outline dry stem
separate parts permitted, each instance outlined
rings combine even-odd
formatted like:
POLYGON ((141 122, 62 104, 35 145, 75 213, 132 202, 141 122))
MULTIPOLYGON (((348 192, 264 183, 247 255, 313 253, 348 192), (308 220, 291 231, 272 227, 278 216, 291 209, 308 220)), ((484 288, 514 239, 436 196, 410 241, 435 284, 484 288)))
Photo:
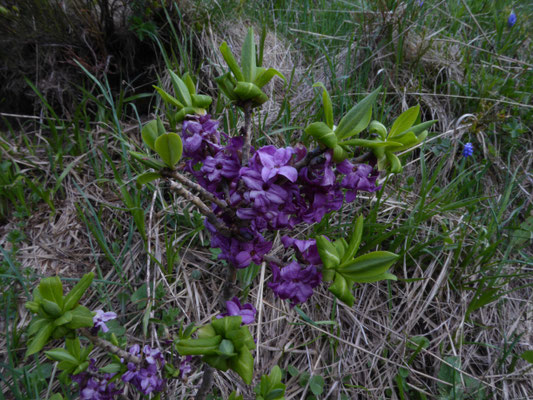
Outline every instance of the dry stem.
POLYGON ((114 345, 106 340, 99 337, 91 334, 89 330, 85 328, 81 328, 80 331, 82 335, 86 337, 94 344, 105 350, 114 354, 120 357, 129 362, 136 364, 140 364, 142 359, 114 345))
POLYGON ((246 102, 243 107, 245 119, 244 128, 244 133, 245 139, 242 151, 242 166, 246 166, 248 162, 251 146, 252 135, 251 132, 251 126, 252 106, 251 102, 246 102))

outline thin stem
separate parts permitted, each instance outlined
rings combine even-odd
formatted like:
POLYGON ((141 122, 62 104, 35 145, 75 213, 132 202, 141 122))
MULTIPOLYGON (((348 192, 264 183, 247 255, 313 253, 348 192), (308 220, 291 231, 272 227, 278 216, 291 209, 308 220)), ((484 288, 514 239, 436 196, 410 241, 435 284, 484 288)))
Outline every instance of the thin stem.
POLYGON ((141 363, 141 359, 138 357, 114 345, 106 340, 99 337, 91 334, 89 330, 85 328, 81 328, 80 331, 82 335, 86 337, 94 344, 107 351, 112 353, 129 362, 131 362, 137 365, 141 363))
POLYGON ((244 128, 244 133, 245 139, 242 151, 242 165, 245 166, 247 165, 250 153, 252 136, 251 131, 252 104, 251 102, 246 102, 243 107, 245 119, 244 128))
POLYGON ((203 371, 203 376, 201 384, 195 397, 195 400, 204 400, 211 389, 213 383, 214 373, 214 369, 207 364, 204 364, 203 371))
POLYGON ((182 184, 188 187, 189 189, 197 191, 201 196, 217 205, 222 209, 227 210, 227 206, 226 202, 218 198, 198 184, 192 181, 185 176, 181 174, 175 170, 165 169, 161 171, 161 176, 173 178, 177 180, 182 184))
POLYGON ((233 264, 229 263, 228 264, 226 278, 221 295, 220 302, 221 307, 225 307, 225 302, 231 299, 233 295, 233 288, 235 284, 236 278, 236 268, 233 264))
POLYGON ((240 236, 234 232, 223 224, 215 215, 211 210, 200 198, 196 196, 191 193, 180 184, 176 182, 169 180, 171 190, 174 191, 196 206, 202 214, 206 216, 209 222, 223 234, 227 236, 240 236))

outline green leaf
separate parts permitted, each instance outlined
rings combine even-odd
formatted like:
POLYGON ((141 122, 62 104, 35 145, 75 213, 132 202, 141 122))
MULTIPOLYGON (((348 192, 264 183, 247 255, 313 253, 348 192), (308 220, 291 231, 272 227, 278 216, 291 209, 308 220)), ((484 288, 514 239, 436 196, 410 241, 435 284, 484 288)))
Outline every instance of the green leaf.
POLYGON ((57 393, 53 394, 49 399, 50 400, 63 400, 63 398, 61 394, 57 393))
POLYGON ((323 89, 322 94, 322 99, 324 111, 325 118, 327 126, 331 129, 333 129, 334 123, 333 111, 331 99, 327 90, 323 83, 319 82, 318 82, 313 85, 313 87, 319 87, 323 89))
POLYGON ((356 254, 359 248, 361 242, 363 229, 364 219, 362 215, 357 218, 357 219, 354 225, 354 229, 351 236, 347 251, 341 261, 341 263, 345 263, 347 261, 352 259, 356 254))
POLYGON ((212 102, 212 98, 210 97, 211 96, 194 94, 190 97, 192 97, 192 103, 194 107, 198 107, 201 108, 206 109, 210 106, 212 102))
POLYGON ((43 299, 42 302, 42 306, 45 312, 49 315, 54 318, 59 318, 62 314, 62 312, 60 306, 56 303, 47 299, 43 299))
POLYGON ((305 132, 311 136, 315 139, 320 143, 329 148, 333 148, 337 145, 338 141, 336 134, 332 130, 328 125, 322 122, 314 122, 305 128, 305 132))
POLYGON ((84 295, 91 284, 94 278, 94 272, 89 272, 83 276, 80 280, 70 291, 65 297, 64 302, 64 310, 70 310, 77 306, 80 299, 84 295))
POLYGON ((160 161, 153 158, 146 154, 132 151, 129 151, 129 154, 144 165, 150 168, 159 169, 166 168, 165 164, 160 161))
POLYGON ((78 364, 78 360, 65 349, 60 348, 56 348, 48 351, 45 351, 46 356, 55 361, 66 361, 72 363, 73 365, 77 365, 78 364))
POLYGON ((312 393, 316 395, 320 395, 323 393, 324 385, 324 378, 318 375, 314 375, 310 378, 309 383, 309 387, 312 393))
POLYGON ((155 151, 155 141, 159 136, 159 134, 157 126, 157 121, 153 120, 144 125, 144 126, 141 131, 141 135, 144 142, 150 149, 155 151))
POLYGON ((410 128, 411 128, 416 121, 419 113, 420 107, 419 105, 412 107, 407 110, 401 114, 395 121, 392 126, 389 132, 388 138, 392 138, 397 135, 408 130, 410 128))
POLYGON ((329 291, 346 304, 351 307, 353 306, 355 299, 351 291, 353 283, 348 280, 338 273, 335 276, 334 282, 328 289, 329 291))
POLYGON ((235 356, 236 355, 235 351, 235 347, 231 340, 225 339, 223 339, 219 345, 218 350, 222 356, 227 357, 235 356))
POLYGON ((433 124, 437 122, 437 120, 431 120, 413 126, 399 133, 398 136, 401 135, 407 131, 412 132, 417 136, 425 131, 427 131, 433 124))
POLYGON ((153 85, 153 86, 165 102, 174 106, 180 109, 184 107, 184 105, 180 102, 177 99, 166 92, 161 88, 157 86, 153 85))
POLYGON ((359 283, 372 283, 384 280, 390 280, 397 281, 397 277, 393 274, 387 272, 382 274, 377 275, 373 275, 365 278, 363 277, 357 279, 356 282, 359 283))
POLYGON ((151 182, 161 177, 160 173, 156 172, 145 172, 137 177, 136 182, 141 186, 151 182))
POLYGON ((155 149, 165 164, 171 168, 178 162, 181 157, 182 153, 182 142, 180 136, 175 133, 167 133, 158 137, 155 143, 155 149))
POLYGON ((112 363, 108 365, 99 369, 99 371, 103 373, 107 373, 114 374, 119 372, 122 368, 122 364, 118 363, 112 363))
POLYGON ((222 356, 218 355, 214 354, 216 355, 207 355, 203 357, 202 356, 202 361, 215 368, 222 371, 227 371, 229 367, 229 360, 226 358, 222 356))
POLYGON ((526 361, 531 364, 533 364, 533 350, 527 350, 529 351, 524 351, 520 356, 520 358, 526 361))
POLYGON ((248 82, 238 82, 234 89, 234 93, 238 98, 239 100, 244 101, 248 101, 250 100, 258 104, 262 104, 268 100, 268 96, 258 88, 255 84, 248 82))
POLYGON ((56 304, 60 309, 63 307, 63 289, 61 281, 59 277, 55 276, 42 279, 38 287, 39 291, 43 298, 51 302, 56 304))
POLYGON ((55 320, 54 323, 55 326, 60 326, 68 323, 71 322, 72 318, 72 313, 71 311, 67 311, 60 317, 55 320))
POLYGON ((49 319, 40 317, 37 317, 32 320, 28 328, 27 332, 28 336, 32 336, 43 329, 50 321, 49 319))
POLYGON ((85 361, 77 366, 77 368, 73 371, 72 375, 75 375, 80 373, 86 370, 89 366, 89 361, 85 361))
POLYGON ((25 308, 26 308, 34 313, 38 313, 40 305, 41 304, 34 301, 27 301, 25 304, 25 308))
POLYGON ((393 253, 384 251, 376 251, 356 258, 352 261, 348 261, 339 267, 337 271, 343 275, 346 278, 356 282, 360 280, 370 279, 376 276, 384 274, 396 261, 399 256, 393 253))
POLYGON ((371 93, 351 109, 341 120, 335 132, 339 140, 358 134, 366 128, 370 122, 372 111, 372 107, 381 88, 380 87, 371 93))
POLYGON ((213 337, 208 338, 196 339, 185 339, 179 340, 176 345, 176 349, 179 354, 183 356, 188 355, 212 355, 216 354, 220 343, 222 340, 221 336, 218 335, 213 337))
POLYGON ((320 236, 316 238, 316 242, 319 255, 323 263, 325 268, 328 269, 337 267, 340 263, 340 258, 337 250, 334 244, 329 241, 325 236, 320 236))
POLYGON ((26 353, 25 358, 40 351, 47 343, 51 335, 55 328, 53 322, 49 322, 40 330, 39 330, 33 339, 28 346, 26 353))
POLYGON ((281 399, 285 392, 285 389, 278 388, 270 391, 264 398, 266 400, 274 400, 281 399))
POLYGON ((176 122, 180 122, 184 120, 187 115, 192 115, 196 114, 201 115, 203 114, 198 111, 203 110, 204 114, 206 110, 196 108, 194 107, 185 107, 176 113, 174 117, 176 121, 176 122))
POLYGON ((375 120, 370 123, 369 128, 369 132, 372 133, 377 133, 379 136, 381 140, 386 140, 387 136, 387 130, 385 126, 381 123, 375 120))
POLYGON ((275 365, 271 370, 269 376, 271 383, 276 383, 281 382, 282 375, 281 368, 280 370, 279 366, 275 365))
POLYGON ((243 380, 247 385, 251 384, 253 376, 253 363, 254 361, 251 352, 246 348, 244 347, 240 349, 239 357, 234 357, 230 359, 228 363, 231 369, 235 371, 243 380))
POLYGON ((67 328, 74 329, 78 329, 84 327, 93 327, 93 317, 94 313, 84 306, 79 305, 74 309, 72 311, 72 320, 66 326, 67 328))
POLYGON ((228 46, 225 40, 220 46, 220 50, 222 54, 225 61, 237 80, 240 81, 244 81, 244 77, 242 72, 237 62, 228 46))
POLYGON ((187 71, 182 77, 182 79, 186 85, 188 90, 191 95, 191 97, 196 94, 196 86, 194 81, 190 74, 187 71))
POLYGON ((339 145, 336 145, 333 149, 333 160, 338 163, 342 162, 343 161, 351 155, 345 150, 345 148, 339 145))
POLYGON ((386 151, 386 155, 387 159, 388 160, 390 165, 389 172, 394 173, 398 173, 402 172, 403 168, 400 160, 396 155, 391 152, 386 151))
POLYGON ((72 354, 76 359, 80 360, 81 354, 81 345, 78 337, 77 337, 73 339, 66 339, 66 343, 65 344, 66 348, 70 354, 72 354))
POLYGON ((242 71, 243 75, 244 81, 251 82, 255 79, 256 75, 256 56, 255 41, 254 36, 253 29, 254 28, 250 27, 242 47, 241 60, 242 71))
POLYGON ((183 106, 192 106, 192 101, 191 96, 189 90, 187 86, 173 71, 169 70, 170 75, 176 96, 183 106))
POLYGON ((208 324, 198 328, 197 333, 199 339, 208 338, 216 336, 217 334, 215 330, 211 324, 208 324))
POLYGON ((269 68, 267 69, 262 69, 262 71, 257 73, 256 77, 253 83, 260 88, 261 88, 267 84, 274 76, 278 76, 279 77, 284 81, 286 81, 285 77, 280 72, 273 68, 269 68))
POLYGON ((229 316, 222 318, 218 319, 214 319, 211 324, 218 335, 224 336, 231 331, 240 329, 242 321, 242 316, 229 316))
POLYGON ((219 77, 215 78, 215 81, 219 87, 220 90, 232 101, 238 100, 235 94, 234 93, 234 89, 235 85, 230 81, 229 77, 229 73, 227 73, 219 77))

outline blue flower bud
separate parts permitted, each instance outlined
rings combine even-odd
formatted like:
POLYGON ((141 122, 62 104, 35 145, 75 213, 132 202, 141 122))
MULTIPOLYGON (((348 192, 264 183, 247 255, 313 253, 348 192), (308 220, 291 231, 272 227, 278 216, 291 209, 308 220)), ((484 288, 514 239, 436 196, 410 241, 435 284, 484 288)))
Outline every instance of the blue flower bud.
POLYGON ((465 144, 462 154, 464 158, 468 158, 468 157, 472 156, 474 151, 472 143, 469 142, 465 144))
POLYGON ((511 12, 508 18, 507 23, 508 27, 510 28, 514 26, 517 20, 517 17, 514 11, 511 11, 511 12))

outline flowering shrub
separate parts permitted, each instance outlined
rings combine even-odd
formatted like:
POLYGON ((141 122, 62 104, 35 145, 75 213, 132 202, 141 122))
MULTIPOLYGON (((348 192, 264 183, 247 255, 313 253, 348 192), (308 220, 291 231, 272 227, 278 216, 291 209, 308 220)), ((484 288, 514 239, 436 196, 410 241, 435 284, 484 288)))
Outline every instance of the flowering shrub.
MULTIPOLYGON (((186 73, 182 78, 170 71, 174 93, 168 93, 159 87, 154 87, 166 105, 164 119, 159 117, 143 126, 141 136, 148 149, 158 154, 130 152, 134 158, 151 169, 136 178, 140 186, 161 178, 174 191, 195 205, 205 217, 205 227, 211 238, 211 247, 220 249, 219 258, 224 260, 230 273, 223 295, 227 310, 200 328, 192 325, 180 330, 171 347, 181 356, 176 366, 170 361, 172 351, 120 340, 107 327, 105 323, 117 317, 116 312, 92 311, 77 303, 94 278, 89 273, 64 297, 60 278, 44 278, 34 293, 34 299, 25 305, 37 315, 30 325, 27 355, 36 354, 53 338, 67 337, 65 347, 47 351, 48 357, 59 362, 63 380, 77 382, 82 398, 108 399, 134 388, 145 396, 163 392, 168 379, 185 379, 192 370, 192 356, 200 357, 204 365, 204 380, 197 396, 209 388, 210 367, 223 371, 232 369, 248 384, 252 384, 255 342, 248 325, 254 322, 257 310, 250 304, 243 304, 232 292, 236 269, 248 268, 252 264, 268 263, 272 274, 268 287, 279 297, 294 306, 310 299, 315 289, 325 282, 332 294, 351 307, 355 301, 351 290, 355 284, 397 279, 389 270, 399 256, 386 251, 359 254, 364 222, 362 215, 356 218, 350 238, 331 239, 325 236, 297 238, 294 232, 297 225, 318 223, 327 215, 354 201, 360 192, 374 192, 380 189, 378 178, 381 174, 402 172, 402 164, 398 156, 422 142, 434 121, 419 122, 419 106, 412 107, 400 115, 389 129, 377 121, 372 121, 372 109, 380 91, 376 89, 346 113, 335 126, 331 100, 324 84, 315 84, 321 90, 325 121, 314 122, 305 128, 305 134, 315 142, 312 148, 297 142, 283 148, 272 145, 255 148, 251 123, 253 109, 261 106, 268 98, 261 88, 275 77, 285 79, 278 71, 257 66, 253 33, 251 29, 244 42, 240 66, 225 43, 219 47, 230 70, 217 79, 220 90, 244 115, 244 125, 238 135, 220 131, 220 122, 206 113, 212 98, 197 93, 193 78, 186 73), (88 358, 94 344, 109 352, 110 364, 97 369, 95 360, 88 358), (276 257, 270 254, 275 235, 281 231, 285 254, 276 257), (82 349, 78 336, 88 338, 92 345, 82 349)), ((264 375, 256 389, 257 399, 282 399, 285 390, 280 369, 274 366, 269 376, 264 375)), ((231 399, 243 398, 233 392, 231 399)))

